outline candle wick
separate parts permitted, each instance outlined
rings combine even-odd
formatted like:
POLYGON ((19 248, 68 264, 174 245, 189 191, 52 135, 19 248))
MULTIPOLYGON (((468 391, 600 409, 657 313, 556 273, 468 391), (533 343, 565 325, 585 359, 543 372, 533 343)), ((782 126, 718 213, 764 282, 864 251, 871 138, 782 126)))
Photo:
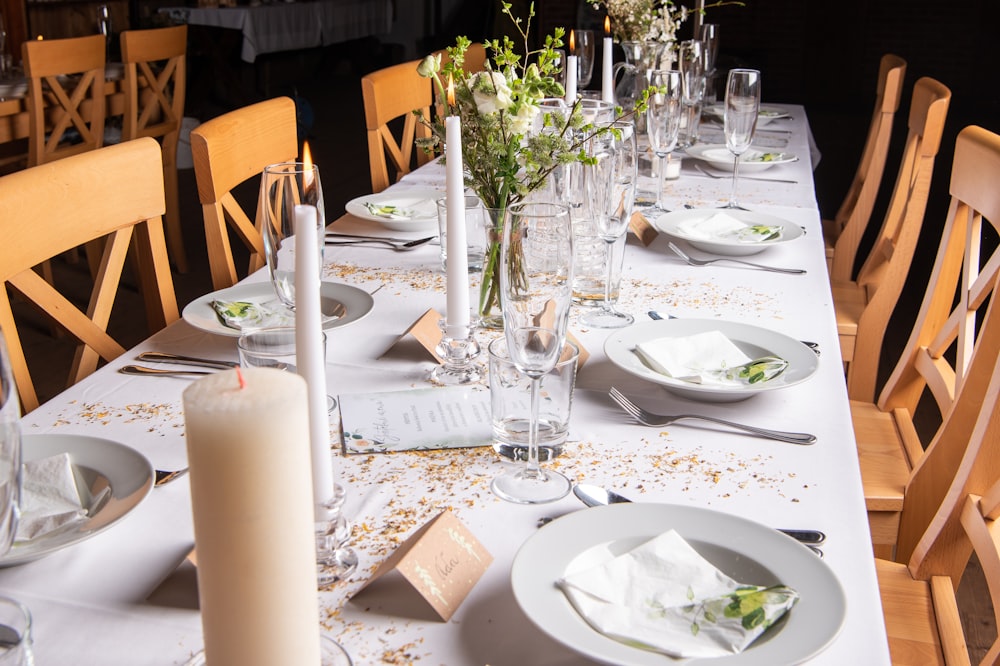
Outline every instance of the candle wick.
POLYGON ((238 378, 239 386, 241 390, 246 388, 246 381, 239 367, 238 366, 235 370, 238 378))

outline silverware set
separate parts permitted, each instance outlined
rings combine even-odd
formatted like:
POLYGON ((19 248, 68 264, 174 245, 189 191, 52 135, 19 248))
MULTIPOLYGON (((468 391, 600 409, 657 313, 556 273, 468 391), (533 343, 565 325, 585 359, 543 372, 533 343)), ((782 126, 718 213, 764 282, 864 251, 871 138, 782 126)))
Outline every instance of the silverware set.
POLYGON ((140 353, 135 359, 152 363, 163 363, 192 366, 206 368, 206 370, 194 370, 170 368, 168 369, 154 368, 138 365, 125 365, 117 372, 130 375, 191 378, 198 376, 211 374, 215 371, 239 367, 239 362, 202 358, 153 351, 140 353))

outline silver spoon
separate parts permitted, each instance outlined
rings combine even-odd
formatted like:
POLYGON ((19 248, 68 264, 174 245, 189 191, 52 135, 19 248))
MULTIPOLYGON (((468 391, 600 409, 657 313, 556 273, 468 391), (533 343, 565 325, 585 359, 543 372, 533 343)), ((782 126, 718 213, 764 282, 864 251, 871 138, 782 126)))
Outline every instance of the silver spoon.
POLYGON ((134 365, 127 365, 117 371, 123 374, 147 376, 176 377, 186 377, 213 374, 211 371, 187 370, 169 370, 150 368, 134 365))
POLYGON ((691 257, 673 243, 668 244, 672 251, 686 261, 689 265, 698 266, 706 266, 721 261, 726 261, 745 265, 768 271, 789 274, 805 274, 807 271, 803 269, 797 269, 774 267, 756 263, 725 257, 710 259, 696 259, 691 257))

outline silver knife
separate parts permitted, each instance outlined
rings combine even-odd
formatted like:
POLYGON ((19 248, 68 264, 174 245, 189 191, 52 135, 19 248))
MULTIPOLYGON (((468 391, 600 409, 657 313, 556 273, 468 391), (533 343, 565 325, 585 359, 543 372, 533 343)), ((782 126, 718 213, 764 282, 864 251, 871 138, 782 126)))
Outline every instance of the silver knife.
POLYGON ((239 367, 240 363, 231 361, 207 359, 153 351, 140 353, 136 358, 141 361, 161 363, 169 363, 221 369, 239 367))
MULTIPOLYGON (((619 503, 630 503, 631 500, 613 491, 589 484, 576 484, 573 489, 574 494, 585 504, 590 507, 607 505, 619 503)), ((793 538, 806 545, 813 546, 824 543, 826 537, 823 532, 816 530, 777 529, 781 532, 793 538)))

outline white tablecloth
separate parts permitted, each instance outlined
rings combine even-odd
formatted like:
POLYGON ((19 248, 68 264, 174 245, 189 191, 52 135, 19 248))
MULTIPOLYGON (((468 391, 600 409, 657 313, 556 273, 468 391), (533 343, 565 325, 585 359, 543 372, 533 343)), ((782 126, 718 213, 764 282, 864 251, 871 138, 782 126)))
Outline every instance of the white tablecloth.
MULTIPOLYGON (((629 240, 620 306, 642 321, 650 308, 685 317, 719 317, 766 327, 820 344, 822 355, 818 373, 804 384, 722 406, 689 402, 616 369, 601 350, 609 331, 584 329, 575 314, 570 328, 592 355, 579 374, 566 453, 553 463, 571 478, 613 488, 638 501, 658 501, 712 508, 773 526, 820 529, 828 535, 824 558, 847 592, 848 610, 842 634, 814 662, 820 664, 889 664, 865 510, 812 182, 804 110, 792 106, 794 119, 782 126, 796 130, 787 148, 804 159, 757 174, 799 180, 799 185, 741 182, 741 202, 805 226, 806 236, 756 257, 773 265, 807 267, 807 275, 789 276, 736 267, 690 268, 670 253, 663 235, 646 248, 629 240), (815 433, 817 444, 799 447, 696 425, 649 428, 636 424, 606 397, 612 384, 662 412, 691 410, 780 429, 815 433)), ((346 647, 357 663, 570 665, 590 662, 534 627, 514 601, 509 578, 511 561, 521 544, 537 530, 537 519, 583 510, 573 495, 550 505, 520 507, 494 497, 488 483, 506 464, 486 449, 335 457, 335 470, 349 491, 346 511, 354 523, 354 545, 362 560, 357 578, 321 594, 323 627, 346 647), (406 604, 393 584, 376 585, 355 600, 349 600, 379 563, 416 528, 449 507, 496 558, 450 622, 435 620, 426 609, 406 604)), ((183 478, 154 491, 130 516, 107 532, 35 562, 0 571, 0 590, 26 601, 35 614, 38 663, 181 664, 202 642, 189 576, 174 574, 173 583, 162 587, 193 545, 188 482, 183 478)), ((331 393, 352 393, 426 387, 431 361, 394 340, 429 307, 445 312, 445 292, 436 245, 426 245, 404 254, 377 248, 327 248, 325 277, 374 292, 375 310, 362 321, 328 333, 327 374, 331 393)), ((188 380, 122 376, 114 371, 148 349, 236 360, 235 339, 201 332, 181 320, 26 417, 25 432, 91 433, 135 446, 160 470, 186 465, 180 395, 188 380)), ((671 187, 674 204, 715 205, 728 198, 729 181, 690 176, 687 168, 671 187)), ((375 224, 345 217, 332 225, 337 232, 381 232, 375 224)), ((405 179, 400 188, 436 181, 441 168, 434 164, 405 179)))
POLYGON ((243 35, 241 59, 252 64, 259 54, 311 48, 374 35, 385 34, 391 31, 393 11, 390 0, 311 0, 306 2, 284 2, 266 5, 210 8, 161 8, 160 12, 167 12, 174 20, 190 24, 240 30, 243 35))

